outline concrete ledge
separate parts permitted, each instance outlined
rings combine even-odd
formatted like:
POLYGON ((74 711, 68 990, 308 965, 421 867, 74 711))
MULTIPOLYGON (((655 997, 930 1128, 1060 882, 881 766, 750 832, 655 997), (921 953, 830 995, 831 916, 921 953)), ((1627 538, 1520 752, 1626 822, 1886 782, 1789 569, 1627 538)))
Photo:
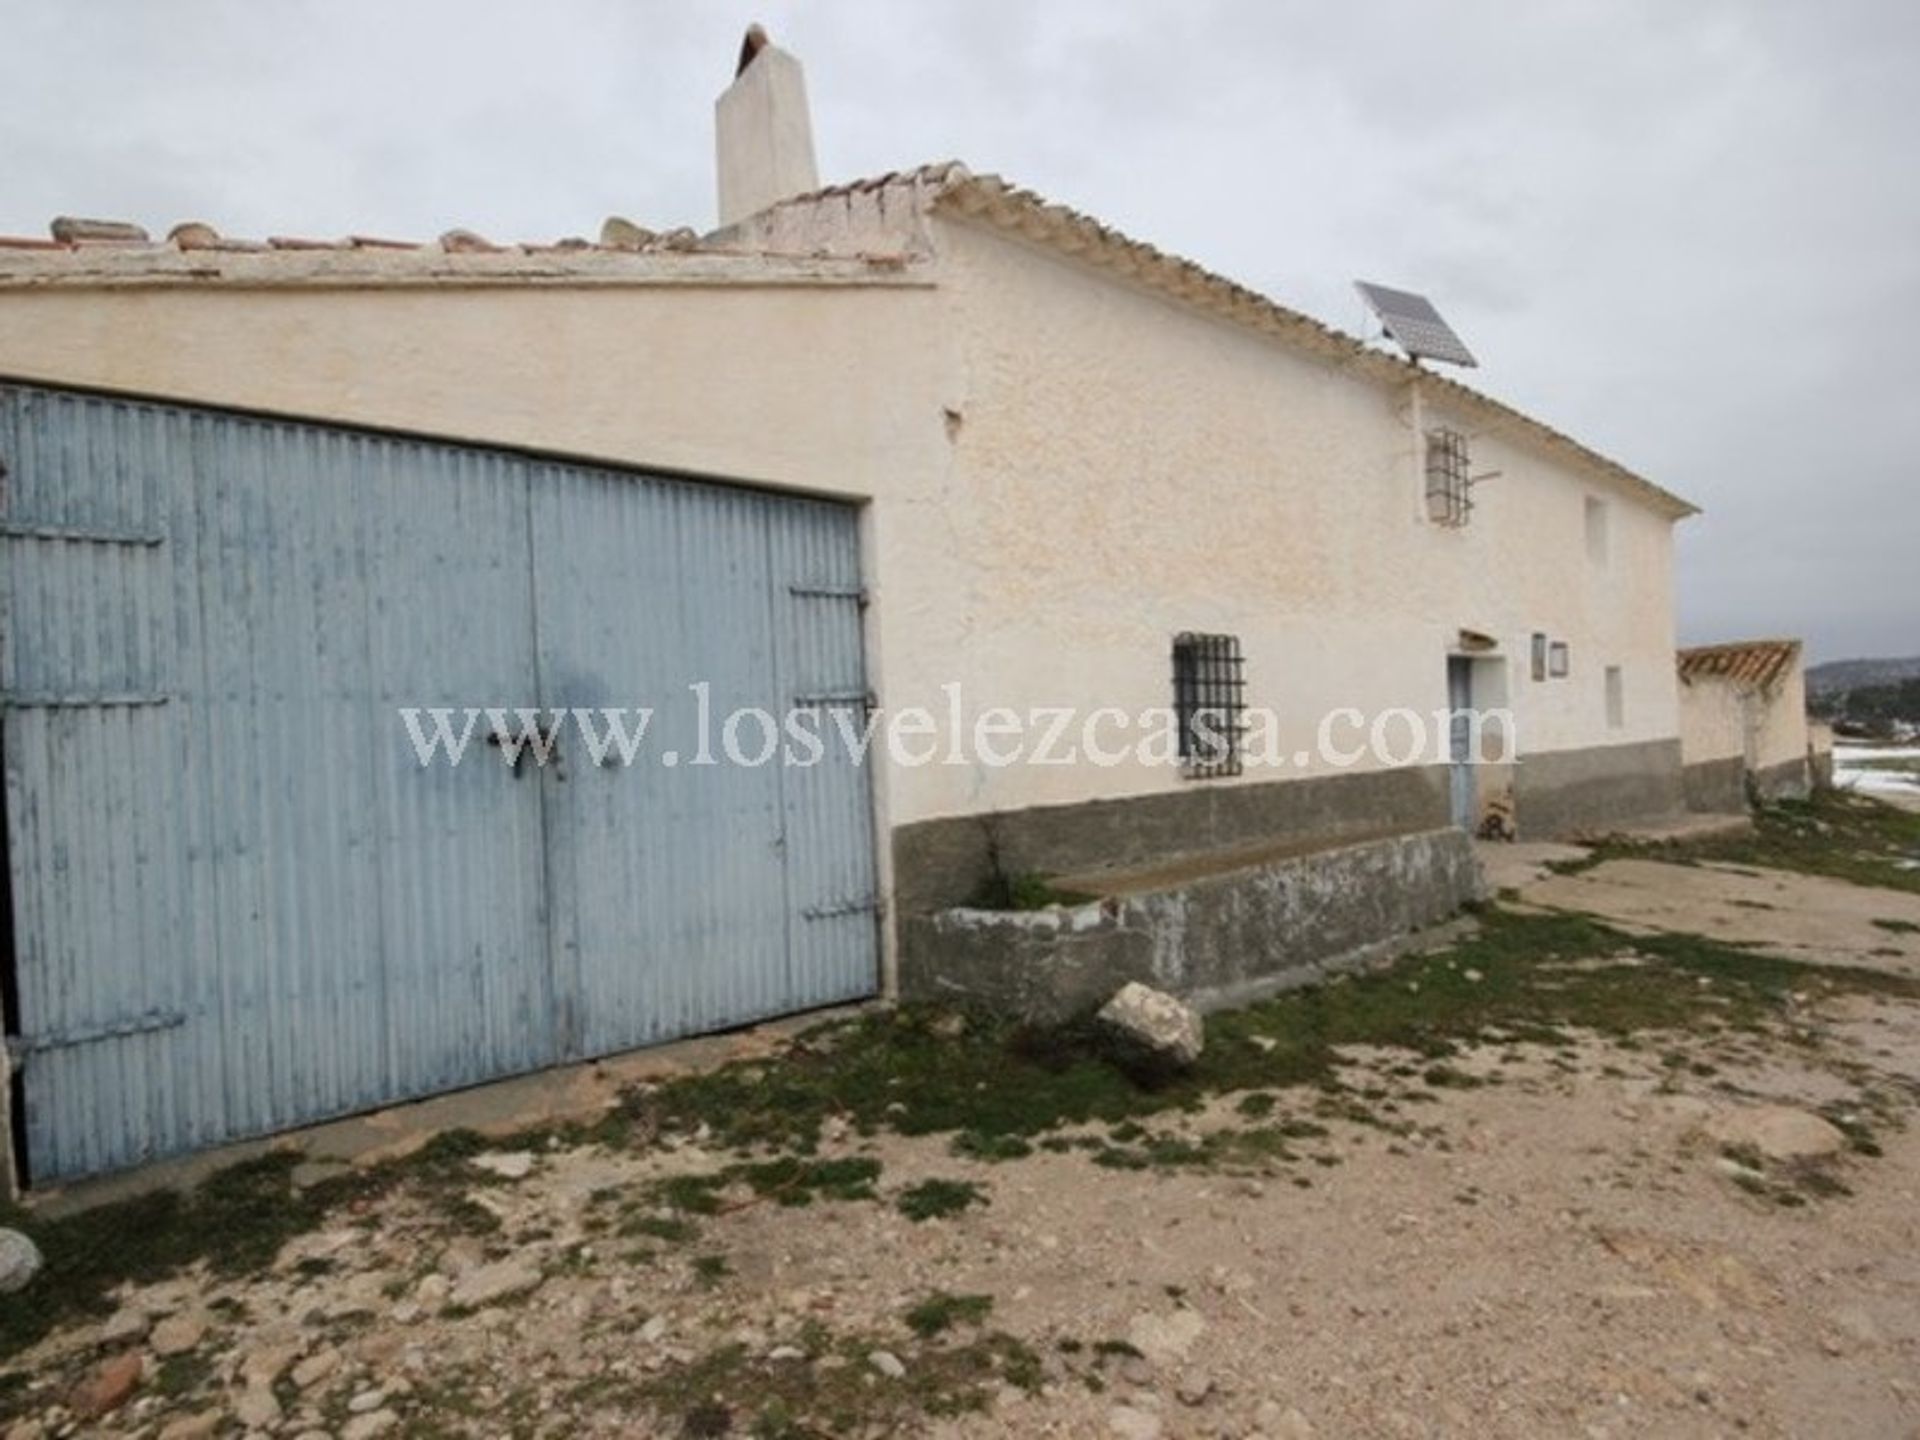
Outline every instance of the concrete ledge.
POLYGON ((1683 771, 1683 791, 1687 810, 1697 813, 1732 813, 1744 809, 1746 804, 1746 772, 1743 756, 1735 756, 1687 764, 1683 771))
POLYGON ((1297 854, 1219 873, 1197 874, 1164 888, 1130 890, 1081 906, 1015 913, 958 908, 902 917, 900 977, 901 999, 983 1009, 1044 1023, 1070 1019, 1098 1007, 1121 985, 1134 979, 1206 1004, 1234 1003, 1362 963, 1381 946, 1448 917, 1485 892, 1471 841, 1464 831, 1443 827, 1297 854))
POLYGON ((1520 839, 1547 839, 1617 831, 1633 823, 1654 821, 1679 815, 1686 807, 1680 740, 1673 739, 1521 755, 1513 782, 1516 825, 1520 839))
POLYGON ((1276 781, 1189 783, 1180 789, 1133 797, 921 821, 896 829, 892 837, 895 903, 904 915, 966 905, 995 871, 995 850, 1001 873, 1058 875, 1103 868, 1156 864, 1174 857, 1265 843, 1300 842, 1326 847, 1377 835, 1434 829, 1449 823, 1447 767, 1408 768, 1276 781))

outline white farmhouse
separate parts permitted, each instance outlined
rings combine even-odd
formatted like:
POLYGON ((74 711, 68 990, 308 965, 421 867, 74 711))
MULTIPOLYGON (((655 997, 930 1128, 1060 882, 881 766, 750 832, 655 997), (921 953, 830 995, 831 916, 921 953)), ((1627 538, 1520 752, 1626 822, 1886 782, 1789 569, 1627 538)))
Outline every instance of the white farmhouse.
POLYGON ((1297 978, 1453 910, 1478 891, 1472 832, 1551 836, 1678 812, 1685 804, 1674 656, 1672 529, 1689 504, 1533 418, 992 176, 953 163, 818 189, 798 63, 756 35, 719 110, 722 228, 704 237, 609 221, 597 243, 235 241, 195 223, 154 244, 133 226, 58 221, 53 241, 0 240, 0 460, 6 467, 0 625, 11 921, 8 996, 22 1174, 44 1185, 497 1077, 879 994, 958 999, 1057 1015, 1137 978, 1218 998, 1297 978), (816 765, 700 763, 721 717, 752 710, 883 729, 864 764, 834 744, 816 765), (511 755, 489 720, 462 764, 423 763, 401 712, 533 706, 553 759, 511 755), (634 763, 594 750, 572 717, 659 706, 634 763), (1487 764, 1457 763, 1449 711, 1494 710, 1487 764), (1100 901, 1003 915, 972 902, 1047 895, 1040 881, 1100 901))

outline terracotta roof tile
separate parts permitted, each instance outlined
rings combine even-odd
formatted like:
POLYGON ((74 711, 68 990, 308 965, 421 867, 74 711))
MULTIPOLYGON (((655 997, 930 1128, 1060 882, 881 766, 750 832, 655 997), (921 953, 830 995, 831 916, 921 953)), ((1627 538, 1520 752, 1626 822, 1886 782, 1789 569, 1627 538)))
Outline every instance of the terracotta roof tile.
POLYGON ((1798 664, 1802 642, 1791 639, 1744 641, 1683 649, 1676 654, 1679 677, 1687 683, 1706 678, 1724 678, 1742 686, 1764 690, 1772 688, 1798 664))

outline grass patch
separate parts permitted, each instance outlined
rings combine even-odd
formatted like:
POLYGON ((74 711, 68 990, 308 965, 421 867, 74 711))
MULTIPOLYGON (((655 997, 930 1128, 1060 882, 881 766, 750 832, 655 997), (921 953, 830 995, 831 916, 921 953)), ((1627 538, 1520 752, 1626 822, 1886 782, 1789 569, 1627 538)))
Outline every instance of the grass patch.
POLYGON ((916 1223, 957 1214, 974 1205, 986 1205, 988 1201, 983 1189, 973 1182, 936 1179, 924 1181, 901 1192, 896 1198, 896 1209, 916 1223))
POLYGON ((852 1434, 925 1434, 928 1420, 984 1411, 994 1385, 1008 1384, 1031 1393, 1043 1379, 1043 1361, 1022 1342, 1000 1331, 977 1335, 961 1344, 944 1339, 939 1331, 904 1346, 866 1336, 810 1336, 805 1346, 811 1361, 774 1360, 756 1355, 736 1343, 722 1346, 611 1397, 613 1409, 629 1424, 635 1398, 667 1423, 661 1432, 693 1436, 751 1436, 766 1440, 832 1440, 852 1434), (902 1361, 906 1374, 896 1379, 877 1375, 867 1357, 877 1349, 888 1349, 902 1361))
MULTIPOLYGON (((1078 1147, 1051 1132, 1092 1124, 1119 1127, 1169 1112, 1197 1110, 1214 1095, 1245 1093, 1243 1115, 1256 1120, 1268 1104, 1252 1095, 1335 1082, 1340 1046, 1396 1046, 1414 1052, 1429 1083, 1458 1082, 1445 1062, 1461 1048, 1494 1036, 1509 1044, 1566 1045, 1571 1029, 1588 1029, 1627 1043, 1700 1030, 1755 1029, 1783 1016, 1789 993, 1853 990, 1920 996, 1920 982, 1876 972, 1804 965, 1691 936, 1630 937, 1586 917, 1494 911, 1482 916, 1480 932, 1446 951, 1404 959, 1388 969, 1284 994, 1254 1007, 1209 1016, 1207 1050, 1189 1073, 1144 1086, 1115 1064, 1092 1026, 1028 1029, 980 1020, 955 1033, 937 1012, 904 1011, 861 1018, 809 1034, 781 1064, 743 1065, 676 1079, 625 1101, 636 1130, 690 1134, 705 1125, 717 1145, 814 1151, 823 1121, 837 1116, 861 1133, 951 1134, 957 1153, 981 1159, 1017 1156, 1034 1144, 1055 1152, 1078 1147)), ((1133 1146, 1139 1138, 1115 1128, 1112 1143, 1133 1146)))
POLYGON ((995 1304, 991 1296, 980 1294, 957 1295, 936 1291, 907 1311, 904 1318, 908 1328, 923 1339, 929 1339, 962 1324, 976 1326, 983 1324, 995 1304))
POLYGON ((974 1131, 963 1131, 954 1138, 950 1149, 957 1156, 993 1163, 1022 1159, 1033 1153, 1034 1147, 1031 1141, 1022 1136, 1009 1134, 990 1135, 974 1131))
POLYGON ((1664 845, 1611 842, 1593 850, 1590 863, 1617 856, 1754 866, 1827 876, 1858 884, 1920 892, 1920 815, 1863 795, 1840 791, 1823 791, 1806 800, 1785 800, 1757 807, 1751 832, 1664 845))
POLYGON ((697 1237, 698 1227, 685 1219, 651 1214, 639 1214, 627 1217, 619 1225, 615 1233, 624 1238, 649 1237, 671 1243, 682 1243, 697 1237))
POLYGON ((1006 911, 1032 911, 1055 907, 1073 907, 1094 902, 1099 896, 1055 887, 1047 875, 1029 872, 1014 875, 994 874, 977 889, 967 903, 974 909, 1006 911))

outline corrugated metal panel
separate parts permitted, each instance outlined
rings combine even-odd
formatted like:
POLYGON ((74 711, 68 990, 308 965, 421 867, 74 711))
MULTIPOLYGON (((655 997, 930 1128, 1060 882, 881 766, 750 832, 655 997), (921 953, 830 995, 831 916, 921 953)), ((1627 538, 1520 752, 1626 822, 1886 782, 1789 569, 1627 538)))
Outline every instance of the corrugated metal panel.
POLYGON ((647 757, 676 743, 696 754, 687 685, 709 681, 715 719, 742 703, 778 712, 788 665, 858 682, 859 625, 852 607, 798 607, 772 571, 792 558, 858 584, 852 513, 840 507, 412 441, 20 388, 0 389, 0 452, 12 472, 0 518, 0 685, 29 1161, 38 1180, 77 1175, 806 1005, 872 992, 876 966, 871 916, 839 922, 832 945, 797 918, 814 890, 871 886, 865 774, 853 770, 799 802, 781 767, 661 766, 647 757), (562 766, 511 771, 478 739, 462 765, 418 765, 398 706, 663 705, 640 764, 593 770, 572 742, 562 766))

